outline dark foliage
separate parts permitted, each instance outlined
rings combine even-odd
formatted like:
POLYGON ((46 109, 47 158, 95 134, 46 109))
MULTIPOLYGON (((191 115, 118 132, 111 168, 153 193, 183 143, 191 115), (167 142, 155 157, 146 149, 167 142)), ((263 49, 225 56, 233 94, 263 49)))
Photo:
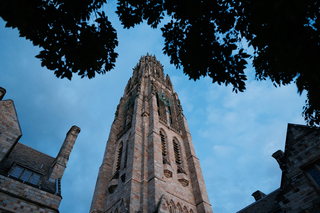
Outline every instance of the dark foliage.
POLYGON ((209 0, 205 1, 196 0, 192 1, 178 0, 174 1, 170 0, 159 0, 143 1, 131 0, 127 1, 123 0, 119 0, 117 12, 124 27, 129 28, 141 23, 144 18, 151 27, 156 27, 166 13, 173 19, 161 28, 165 42, 164 53, 170 57, 172 63, 178 68, 182 65, 184 73, 194 80, 198 79, 202 76, 208 76, 212 78, 213 83, 223 84, 227 85, 232 83, 234 91, 244 91, 246 76, 244 73, 247 55, 243 50, 237 46, 238 36, 234 29, 234 25, 236 20, 236 15, 235 11, 229 9, 231 5, 225 1, 213 1, 209 0))
POLYGON ((182 66, 185 74, 195 80, 202 76, 208 76, 212 78, 213 82, 232 84, 235 91, 244 91, 246 78, 244 71, 248 55, 240 48, 242 39, 248 42, 254 48, 253 61, 257 80, 271 79, 275 86, 287 85, 293 82, 297 85, 299 95, 304 91, 308 94, 303 112, 306 122, 310 125, 320 125, 320 119, 320 78, 320 39, 318 30, 320 23, 318 19, 320 8, 319 2, 315 0, 261 0, 257 1, 249 0, 195 0, 191 1, 179 0, 151 0, 147 1, 129 0, 119 0, 118 13, 123 25, 128 28, 140 23, 145 19, 151 27, 156 27, 166 13, 171 17, 171 21, 161 29, 165 40, 164 52, 170 57, 172 63, 178 67, 182 66))
POLYGON ((89 24, 90 14, 97 11, 107 0, 70 0, 66 1, 62 0, 31 0, 27 1, 19 0, 12 0, 8 1, 0 1, 0 16, 7 22, 6 27, 18 28, 21 37, 25 37, 33 42, 33 44, 44 48, 36 57, 41 59, 41 65, 46 67, 54 72, 57 77, 72 79, 72 73, 76 73, 82 77, 86 77, 90 78, 95 77, 95 73, 102 74, 112 69, 115 65, 115 60, 117 56, 114 50, 118 43, 116 32, 107 18, 104 13, 97 13, 98 17, 93 24, 89 24))
MULTIPOLYGON (((318 31, 320 23, 318 19, 320 8, 319 2, 315 0, 199 0, 118 0, 117 14, 124 27, 129 28, 141 23, 145 20, 153 28, 157 28, 162 19, 167 15, 172 19, 161 28, 165 40, 164 53, 170 57, 170 61, 177 67, 183 68, 184 73, 194 80, 198 79, 202 76, 209 76, 213 81, 219 84, 232 85, 235 92, 244 91, 246 78, 244 71, 248 58, 252 56, 257 80, 271 79, 275 86, 285 85, 295 83, 300 94, 304 91, 308 94, 303 114, 308 124, 313 125, 320 125, 320 119, 320 75, 319 71, 320 65, 320 39, 318 31), (247 41, 254 49, 253 55, 246 54, 241 45, 242 41, 247 41)), ((28 1, 16 0, 0 2, 0 15, 7 23, 7 27, 18 28, 21 35, 30 40, 44 49, 37 57, 41 58, 43 66, 55 71, 56 76, 71 79, 72 73, 77 73, 82 77, 86 76, 90 78, 94 77, 96 73, 104 73, 113 68, 117 55, 113 50, 117 46, 116 33, 105 15, 97 12, 101 5, 106 3, 106 0, 32 0, 28 1), (92 25, 87 24, 92 12, 99 16, 92 25)))

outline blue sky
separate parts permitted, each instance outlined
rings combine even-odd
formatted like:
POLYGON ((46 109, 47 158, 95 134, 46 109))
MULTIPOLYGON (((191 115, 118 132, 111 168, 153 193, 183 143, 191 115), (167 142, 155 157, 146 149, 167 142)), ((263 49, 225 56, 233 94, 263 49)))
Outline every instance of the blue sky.
POLYGON ((244 93, 233 94, 232 88, 210 83, 210 78, 203 78, 197 82, 191 81, 179 70, 169 63, 169 58, 162 53, 164 40, 159 29, 154 30, 144 24, 129 30, 122 29, 114 12, 116 1, 111 1, 105 9, 118 33, 119 46, 115 49, 119 54, 115 69, 107 73, 90 80, 74 76, 72 80, 58 79, 51 72, 40 66, 40 61, 34 57, 40 50, 24 38, 20 38, 17 31, 5 27, 5 22, 0 19, 0 85, 8 91, 5 98, 14 100, 23 134, 20 142, 55 157, 58 152, 67 132, 72 125, 78 125, 81 130, 70 157, 65 174, 62 180, 62 193, 63 199, 60 206, 60 213, 76 212, 81 213, 88 213, 96 180, 116 108, 123 93, 127 82, 132 74, 132 69, 137 63, 140 57, 148 52, 155 55, 164 66, 164 72, 170 76, 175 90, 178 94, 191 132, 196 152, 201 164, 210 201, 215 213, 231 213, 239 210, 255 200, 251 195, 254 191, 259 190, 267 194, 280 186, 280 168, 271 156, 275 151, 284 149, 287 123, 305 124, 301 115, 306 95, 299 96, 295 85, 277 88, 273 87, 270 81, 259 82, 254 80, 254 70, 249 67, 246 72, 248 76, 247 89, 244 93))

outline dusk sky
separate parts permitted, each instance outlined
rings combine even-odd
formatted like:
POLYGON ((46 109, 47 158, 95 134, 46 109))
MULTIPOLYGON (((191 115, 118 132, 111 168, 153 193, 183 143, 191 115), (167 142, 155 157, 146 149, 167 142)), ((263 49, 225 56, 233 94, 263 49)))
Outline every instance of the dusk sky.
POLYGON ((62 182, 62 201, 59 209, 61 213, 75 212, 80 213, 88 213, 90 207, 96 180, 116 108, 123 94, 126 84, 132 73, 132 69, 138 62, 142 55, 153 54, 164 66, 164 72, 170 76, 173 86, 179 97, 189 126, 197 156, 200 162, 210 200, 214 213, 233 213, 255 201, 251 194, 258 189, 266 194, 280 187, 281 172, 276 160, 270 156, 276 151, 284 148, 287 127, 287 123, 305 124, 301 115, 306 97, 304 93, 299 97, 295 84, 275 89, 270 81, 254 81, 254 71, 249 64, 246 73, 248 78, 246 92, 237 94, 232 92, 232 88, 213 84, 209 78, 202 78, 195 82, 171 65, 167 56, 162 53, 164 42, 160 29, 152 29, 145 24, 137 26, 133 29, 123 30, 115 13, 116 1, 112 1, 104 8, 118 34, 119 45, 116 49, 118 56, 115 69, 104 75, 98 75, 93 80, 83 79, 74 75, 72 81, 56 78, 53 73, 40 65, 40 60, 35 57, 41 49, 33 46, 31 42, 19 37, 18 30, 5 27, 5 22, 0 18, 0 86, 8 91, 3 99, 12 99, 15 104, 23 135, 20 142, 56 158, 68 130, 74 125, 80 126, 81 130, 70 157, 62 182))

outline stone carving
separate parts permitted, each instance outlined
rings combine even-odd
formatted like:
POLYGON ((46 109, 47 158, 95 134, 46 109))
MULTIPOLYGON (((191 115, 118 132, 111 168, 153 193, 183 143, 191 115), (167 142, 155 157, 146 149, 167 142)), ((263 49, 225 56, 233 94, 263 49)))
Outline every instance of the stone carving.
POLYGON ((168 170, 164 170, 164 176, 167 178, 171 178, 172 176, 172 172, 168 170))
POLYGON ((189 185, 189 181, 185 179, 178 179, 178 180, 181 184, 181 185, 185 187, 189 185))

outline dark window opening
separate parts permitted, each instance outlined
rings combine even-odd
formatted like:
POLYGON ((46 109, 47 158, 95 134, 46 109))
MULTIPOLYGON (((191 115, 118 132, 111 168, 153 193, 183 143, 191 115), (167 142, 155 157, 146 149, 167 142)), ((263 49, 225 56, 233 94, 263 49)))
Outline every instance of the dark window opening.
POLYGON ((121 163, 122 153, 123 149, 123 145, 122 142, 118 150, 118 155, 116 167, 116 172, 120 171, 121 163))
POLYGON ((178 143, 174 140, 173 139, 174 153, 176 165, 177 164, 181 166, 182 163, 181 162, 180 149, 178 143))
POLYGON ((320 173, 318 169, 316 167, 312 167, 309 171, 308 169, 308 172, 314 180, 318 185, 319 187, 320 185, 320 173))
POLYGON ((168 164, 170 165, 167 155, 166 139, 164 134, 160 131, 161 143, 161 147, 163 159, 163 164, 168 164))
POLYGON ((170 106, 168 106, 168 111, 170 124, 172 124, 172 116, 170 106))
POLYGON ((160 106, 159 99, 158 95, 156 95, 157 103, 158 114, 160 117, 160 106))
POLYGON ((28 182, 32 184, 37 185, 38 182, 41 176, 41 175, 32 171, 27 169, 20 166, 15 166, 12 171, 10 175, 11 176, 19 179, 25 182, 28 182))
POLYGON ((161 131, 160 130, 161 144, 163 158, 164 157, 168 156, 167 155, 166 145, 165 141, 165 137, 161 131))
POLYGON ((127 140, 126 144, 125 157, 124 167, 126 167, 127 163, 128 147, 129 140, 128 142, 127 140))

